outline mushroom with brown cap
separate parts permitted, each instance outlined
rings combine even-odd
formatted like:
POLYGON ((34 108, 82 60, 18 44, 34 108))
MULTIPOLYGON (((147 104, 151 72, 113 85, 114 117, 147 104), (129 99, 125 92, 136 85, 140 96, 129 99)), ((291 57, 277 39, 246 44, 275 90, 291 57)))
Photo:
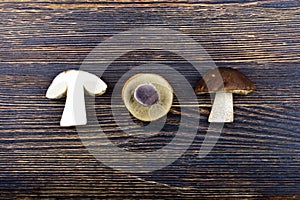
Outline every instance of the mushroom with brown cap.
POLYGON ((122 90, 122 98, 125 105, 129 112, 136 118, 142 121, 153 121, 158 119, 166 115, 169 111, 171 107, 173 100, 173 89, 166 79, 161 76, 157 74, 152 74, 137 74, 128 79, 125 83, 122 90))
POLYGON ((219 123, 226 122, 233 122, 233 93, 246 95, 256 90, 256 86, 252 83, 250 79, 243 74, 237 70, 230 68, 220 67, 208 71, 199 81, 196 86, 195 89, 196 94, 215 93, 215 97, 211 112, 208 121, 211 122, 215 122, 219 123))

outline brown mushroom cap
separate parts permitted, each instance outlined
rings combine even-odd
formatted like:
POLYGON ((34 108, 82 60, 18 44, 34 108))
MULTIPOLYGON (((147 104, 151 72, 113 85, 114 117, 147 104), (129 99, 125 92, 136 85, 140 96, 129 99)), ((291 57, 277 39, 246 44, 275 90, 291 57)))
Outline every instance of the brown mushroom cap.
POLYGON ((245 95, 252 92, 256 90, 256 86, 252 83, 252 81, 243 74, 237 70, 230 68, 220 67, 208 71, 203 77, 204 78, 200 79, 195 88, 195 90, 196 94, 213 93, 222 91, 224 92, 228 92, 238 94, 243 94, 245 95))
POLYGON ((135 117, 140 120, 145 121, 153 121, 158 119, 162 117, 168 113, 171 107, 173 100, 173 89, 166 79, 161 76, 157 74, 136 74, 127 80, 124 85, 122 91, 122 98, 125 105, 129 112, 135 117), (152 105, 147 106, 142 104, 136 100, 134 96, 136 88, 142 85, 146 85, 148 84, 154 86, 158 93, 159 99, 152 105))

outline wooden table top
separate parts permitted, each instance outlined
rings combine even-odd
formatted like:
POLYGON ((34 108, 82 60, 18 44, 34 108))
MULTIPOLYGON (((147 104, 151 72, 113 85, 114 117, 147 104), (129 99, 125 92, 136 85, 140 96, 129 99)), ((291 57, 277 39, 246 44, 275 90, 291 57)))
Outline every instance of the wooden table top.
MULTIPOLYGON (((147 199, 151 198, 164 199, 205 199, 209 198, 246 199, 300 199, 300 193, 300 45, 300 2, 296 0, 239 0, 175 1, 123 1, 119 0, 53 1, 42 0, 32 1, 2 0, 0 4, 0 137, 0 199, 18 198, 23 199, 61 199, 65 198, 98 199, 104 198, 119 199, 147 199), (155 62, 167 65, 179 71, 193 88, 201 76, 189 62, 176 54, 164 50, 150 49, 139 49, 128 52, 113 61, 101 78, 108 84, 108 92, 96 99, 94 109, 99 123, 107 138, 124 151, 140 153, 155 151, 167 145, 175 136, 180 124, 180 116, 189 115, 181 112, 181 105, 200 114, 200 120, 197 134, 193 142, 183 154, 171 164, 159 170, 147 173, 127 173, 106 165, 94 156, 83 143, 75 127, 62 128, 59 123, 66 99, 52 100, 45 98, 46 91, 54 77, 64 70, 80 68, 84 60, 97 45, 115 35, 125 31, 146 27, 156 30, 164 29, 177 31, 191 38, 203 47, 218 66, 235 68, 247 75, 257 85, 257 91, 246 96, 234 95, 235 122, 224 125, 219 141, 205 158, 199 158, 198 153, 209 125, 207 119, 211 109, 211 100, 209 95, 197 95, 199 104, 189 101, 188 97, 180 103, 175 99, 164 127, 158 134, 150 138, 137 139, 121 131, 116 124, 111 109, 114 105, 110 104, 114 86, 122 75, 133 67, 148 63, 155 62)), ((93 129, 95 125, 89 123, 86 127, 93 129)), ((144 125, 137 120, 133 120, 138 124, 144 125)))

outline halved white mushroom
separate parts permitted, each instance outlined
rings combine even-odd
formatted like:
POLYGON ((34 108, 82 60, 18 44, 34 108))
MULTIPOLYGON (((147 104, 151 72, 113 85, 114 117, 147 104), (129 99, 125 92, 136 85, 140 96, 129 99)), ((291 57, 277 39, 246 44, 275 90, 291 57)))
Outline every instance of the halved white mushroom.
POLYGON ((46 97, 50 99, 58 99, 66 95, 66 101, 65 106, 60 123, 61 126, 69 126, 84 125, 87 123, 85 103, 84 95, 84 91, 88 92, 91 95, 101 95, 106 92, 107 87, 106 83, 101 80, 100 78, 93 74, 84 71, 76 70, 69 70, 63 72, 56 76, 47 91, 46 97))

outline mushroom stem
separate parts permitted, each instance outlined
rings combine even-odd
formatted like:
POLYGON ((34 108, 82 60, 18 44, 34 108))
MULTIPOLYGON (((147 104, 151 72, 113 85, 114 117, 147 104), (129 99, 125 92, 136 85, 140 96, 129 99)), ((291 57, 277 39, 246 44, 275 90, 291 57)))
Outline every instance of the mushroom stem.
POLYGON ((84 92, 84 88, 82 85, 76 84, 75 79, 74 81, 68 83, 68 88, 65 106, 61 119, 60 124, 60 126, 64 127, 80 125, 84 125, 87 123, 86 112, 85 103, 84 92))
POLYGON ((232 93, 224 92, 216 92, 214 101, 211 112, 209 118, 209 122, 221 123, 228 122, 233 122, 233 97, 232 93))
POLYGON ((136 101, 145 106, 151 106, 155 104, 159 99, 159 95, 157 90, 154 85, 150 84, 141 84, 135 89, 134 93, 134 97, 136 100, 136 101))

